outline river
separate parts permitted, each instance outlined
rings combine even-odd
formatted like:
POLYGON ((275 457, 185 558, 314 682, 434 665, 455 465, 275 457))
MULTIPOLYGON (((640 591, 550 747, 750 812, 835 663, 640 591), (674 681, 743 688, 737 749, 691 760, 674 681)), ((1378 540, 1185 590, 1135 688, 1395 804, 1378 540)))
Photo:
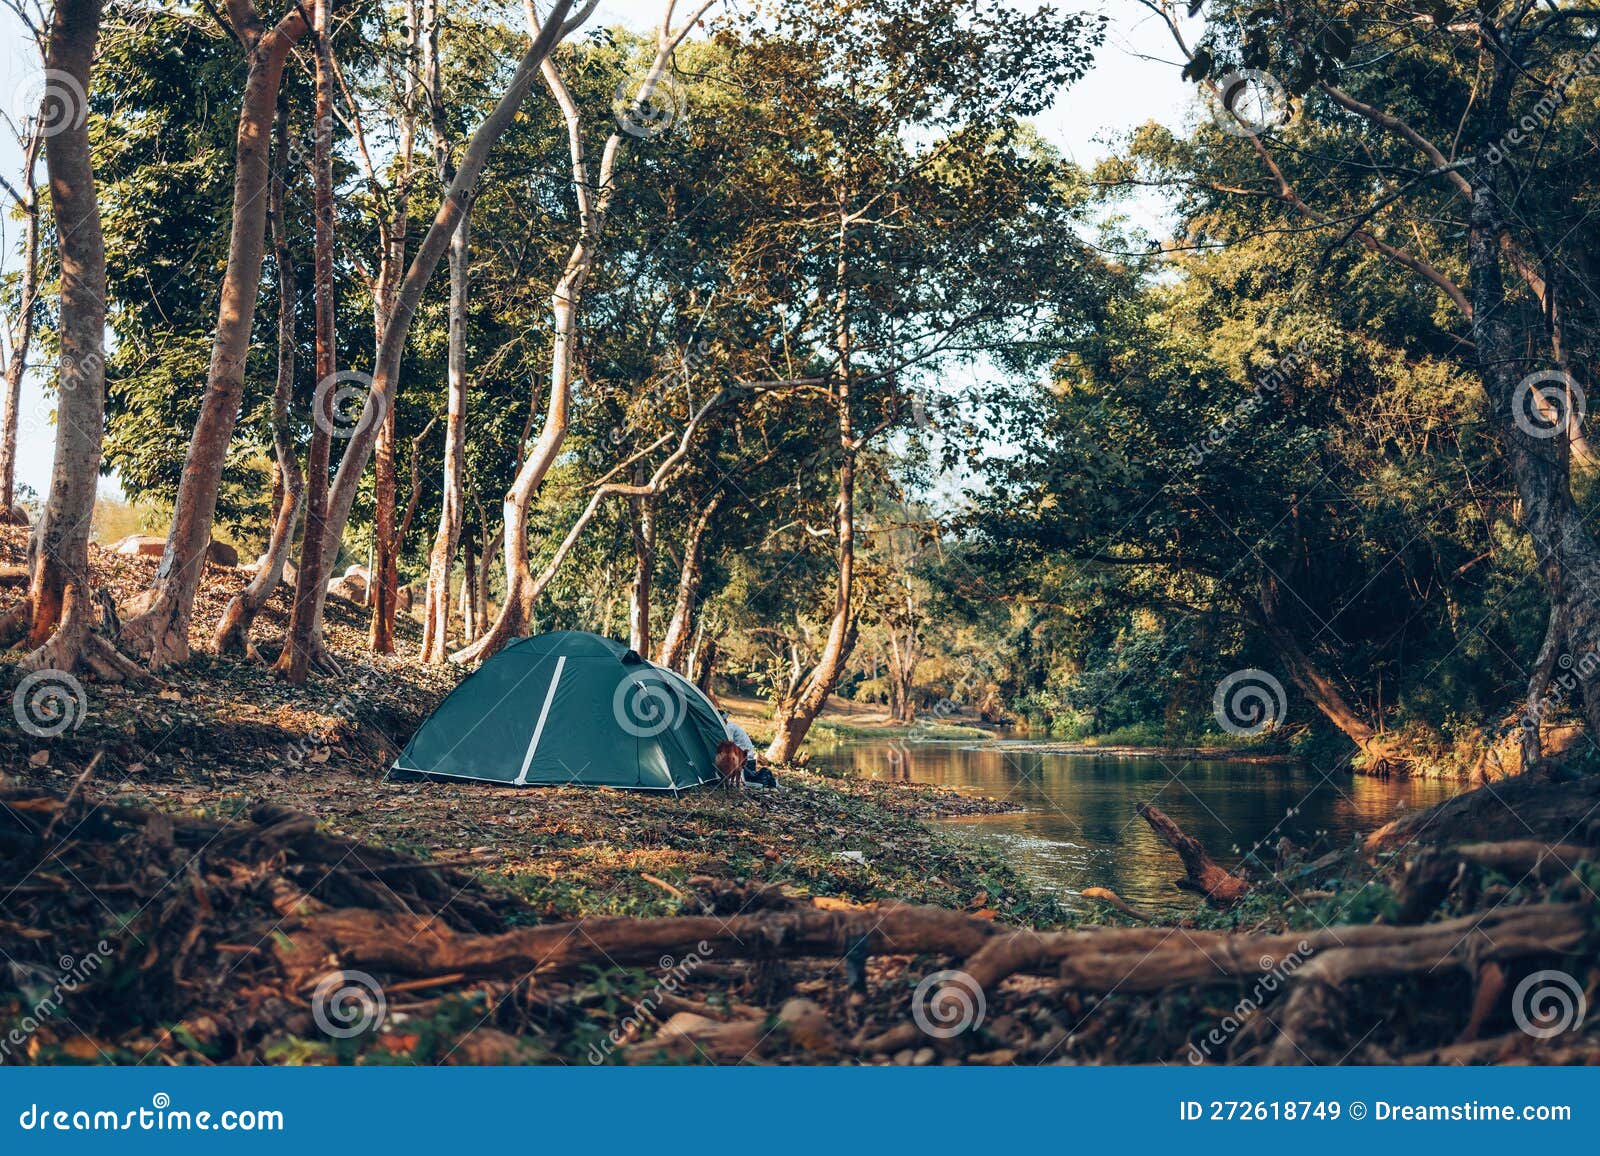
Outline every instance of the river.
POLYGON ((1376 779, 1337 771, 1325 776, 1306 766, 1056 753, 1016 740, 908 743, 873 739, 812 746, 812 763, 882 779, 936 784, 1005 800, 1021 808, 1017 813, 946 821, 948 830, 995 847, 1032 885, 1078 907, 1073 898, 1084 886, 1108 887, 1136 906, 1169 910, 1189 908, 1196 900, 1171 882, 1183 872, 1177 858, 1133 812, 1136 802, 1155 803, 1226 865, 1238 862, 1242 853, 1259 844, 1271 863, 1280 837, 1286 835, 1298 845, 1342 845, 1408 810, 1431 805, 1462 789, 1461 784, 1404 778, 1376 779))

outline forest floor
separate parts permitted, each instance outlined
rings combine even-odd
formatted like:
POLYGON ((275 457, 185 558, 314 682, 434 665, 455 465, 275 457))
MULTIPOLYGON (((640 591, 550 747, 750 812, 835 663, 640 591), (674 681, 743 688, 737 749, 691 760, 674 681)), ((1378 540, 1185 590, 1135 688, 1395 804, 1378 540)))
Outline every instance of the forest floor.
MULTIPOLYGON (((1587 999, 1595 994, 1600 780, 1532 778, 1460 797, 1356 848, 1319 857, 1285 846, 1274 864, 1249 864, 1249 895, 1157 926, 1110 909, 1099 927, 1025 887, 1003 861, 925 822, 997 806, 943 790, 781 769, 779 791, 697 791, 676 798, 606 790, 384 781, 382 769, 460 673, 364 656, 365 612, 333 600, 327 636, 346 674, 296 691, 252 663, 202 657, 161 683, 133 689, 90 683, 73 726, 47 739, 0 727, 0 1062, 182 1063, 785 1062, 931 1063, 1152 1062, 1600 1062, 1600 1015, 1547 1040, 1520 1031, 1511 999, 1522 976, 1558 967, 1587 999)), ((149 581, 154 562, 93 551, 96 577, 124 598, 149 581)), ((245 571, 210 569, 196 611, 195 638, 206 638, 245 571)), ((282 590, 256 631, 269 652, 288 619, 282 590)), ((0 536, 0 565, 20 561, 21 533, 0 536)))

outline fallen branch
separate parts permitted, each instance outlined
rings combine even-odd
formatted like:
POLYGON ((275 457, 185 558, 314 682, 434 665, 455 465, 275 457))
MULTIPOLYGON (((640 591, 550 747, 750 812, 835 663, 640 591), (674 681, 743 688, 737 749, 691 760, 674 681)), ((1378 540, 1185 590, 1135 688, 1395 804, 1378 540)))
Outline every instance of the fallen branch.
POLYGON ((1213 860, 1198 841, 1181 830, 1171 818, 1152 804, 1139 803, 1136 812, 1147 821, 1156 834, 1178 854, 1185 867, 1186 878, 1177 882, 1180 887, 1197 891, 1219 906, 1231 905, 1249 892, 1251 887, 1248 881, 1228 871, 1213 860))

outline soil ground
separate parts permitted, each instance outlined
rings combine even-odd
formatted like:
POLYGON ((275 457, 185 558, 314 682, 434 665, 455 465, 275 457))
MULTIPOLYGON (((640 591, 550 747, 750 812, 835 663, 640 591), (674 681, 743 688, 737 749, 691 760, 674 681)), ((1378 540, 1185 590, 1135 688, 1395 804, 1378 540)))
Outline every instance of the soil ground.
MULTIPOLYGON (((365 655, 365 611, 332 600, 327 640, 346 666, 342 677, 289 689, 257 663, 204 657, 143 688, 85 684, 81 714, 51 739, 0 725, 0 941, 10 968, 0 980, 0 1023, 34 1024, 0 1062, 499 1062, 1183 1062, 1249 984, 1176 978, 1129 992, 1056 976, 1040 955, 987 992, 986 1019, 960 1038, 932 1036, 913 1023, 929 977, 962 960, 967 948, 897 950, 844 929, 904 917, 894 903, 921 905, 961 943, 1074 926, 1074 915, 1025 887, 1004 863, 926 822, 995 805, 941 790, 779 768, 780 790, 698 791, 675 797, 577 788, 514 789, 384 780, 383 768, 462 672, 365 655), (518 929, 607 944, 700 915, 757 937, 661 989, 682 963, 546 969, 519 964, 518 929), (354 1041, 328 1037, 313 1020, 317 976, 373 972, 388 992, 388 1015, 354 1041), (95 941, 118 945, 111 969, 59 1010, 42 1016, 39 992, 63 958, 81 958, 95 941), (793 954, 798 929, 838 916, 840 938, 827 950, 793 954)), ((1214 928, 1260 935, 1354 925, 1485 917, 1510 907, 1570 923, 1567 903, 1587 906, 1600 877, 1586 860, 1567 874, 1492 871, 1417 854, 1425 834, 1449 838, 1449 823, 1423 824, 1390 849, 1307 861, 1288 847, 1245 901, 1151 932, 1112 912, 1084 947, 1155 935, 1129 965, 1148 971, 1214 928)), ((1502 989, 1518 970, 1557 962, 1592 980, 1593 944, 1565 923, 1546 948, 1511 936, 1502 974, 1452 964, 1420 990, 1402 976, 1357 978, 1343 988, 1357 1006, 1318 1007, 1304 1049, 1320 1061, 1412 1059, 1456 1046, 1463 1061, 1600 1057, 1593 1029, 1539 1050, 1513 1027, 1502 989)), ((155 563, 91 549, 95 576, 122 601, 149 582, 155 563)), ((194 638, 205 640, 246 571, 211 568, 196 608, 194 638)), ((1245 1063, 1272 1056, 1269 1022, 1259 1016, 1203 1059, 1245 1063)), ((1487 806, 1469 814, 1471 840, 1529 838, 1487 806)), ((1526 789, 1555 806, 1539 838, 1562 840, 1568 787, 1552 782, 1526 789)), ((256 627, 262 651, 274 654, 288 617, 282 589, 256 627)), ((885 729, 886 721, 849 706, 835 711, 838 726, 885 729)), ((0 565, 22 561, 23 533, 1 531, 0 565)), ((734 714, 760 729, 752 700, 735 700, 734 714)), ((402 622, 400 647, 415 651, 413 624, 402 622)), ((1592 826, 1567 842, 1600 843, 1592 826)))

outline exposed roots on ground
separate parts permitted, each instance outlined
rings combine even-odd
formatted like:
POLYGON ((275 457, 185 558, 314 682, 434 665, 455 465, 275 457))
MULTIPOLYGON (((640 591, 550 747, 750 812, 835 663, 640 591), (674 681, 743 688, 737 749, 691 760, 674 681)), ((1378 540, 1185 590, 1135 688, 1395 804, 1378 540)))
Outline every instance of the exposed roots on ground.
POLYGON ((683 914, 666 918, 601 917, 545 924, 521 901, 472 877, 473 859, 430 863, 321 832, 311 815, 266 805, 230 820, 179 816, 91 797, 86 771, 65 797, 11 784, 0 795, 13 823, 0 830, 1 941, 14 961, 15 1018, 33 1023, 24 1045, 0 1052, 10 1062, 58 1058, 133 1061, 155 1052, 178 1062, 377 1061, 402 1055, 424 1062, 1018 1062, 1451 1062, 1600 1060, 1600 1038, 1579 1026, 1546 1042, 1517 1032, 1508 994, 1524 974, 1561 964, 1589 983, 1596 909, 1585 879, 1596 853, 1584 848, 1504 842, 1456 849, 1449 888, 1428 887, 1440 905, 1472 893, 1466 880, 1529 867, 1518 898, 1427 922, 1241 932, 1140 926, 1038 931, 959 910, 796 896, 788 888, 702 876, 675 888, 683 914), (95 969, 63 995, 60 972, 93 959, 95 969), (364 1014, 363 1032, 344 1040, 329 1030, 364 1014))

